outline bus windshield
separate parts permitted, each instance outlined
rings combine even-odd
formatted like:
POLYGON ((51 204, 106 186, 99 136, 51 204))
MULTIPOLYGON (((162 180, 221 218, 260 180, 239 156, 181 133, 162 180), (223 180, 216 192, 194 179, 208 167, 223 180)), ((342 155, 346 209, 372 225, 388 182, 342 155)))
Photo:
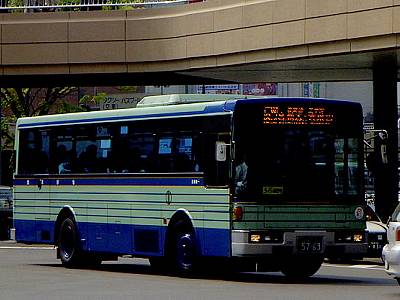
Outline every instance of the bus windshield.
POLYGON ((264 124, 259 126, 247 116, 247 122, 242 122, 241 117, 247 115, 238 113, 236 121, 235 144, 234 193, 239 201, 243 201, 275 203, 333 203, 355 201, 360 200, 361 190, 360 171, 361 145, 357 130, 349 129, 346 134, 341 129, 336 115, 335 126, 328 126, 319 124, 315 126, 291 124, 269 126, 264 124))

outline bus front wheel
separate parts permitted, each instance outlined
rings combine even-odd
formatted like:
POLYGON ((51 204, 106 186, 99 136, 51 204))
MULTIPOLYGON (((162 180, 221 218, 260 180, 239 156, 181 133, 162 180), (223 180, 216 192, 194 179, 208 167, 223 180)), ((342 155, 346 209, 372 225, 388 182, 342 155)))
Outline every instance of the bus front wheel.
POLYGON ((188 274, 194 272, 195 258, 195 241, 194 234, 190 232, 178 232, 175 236, 175 245, 173 253, 174 265, 175 263, 174 269, 180 274, 188 274))

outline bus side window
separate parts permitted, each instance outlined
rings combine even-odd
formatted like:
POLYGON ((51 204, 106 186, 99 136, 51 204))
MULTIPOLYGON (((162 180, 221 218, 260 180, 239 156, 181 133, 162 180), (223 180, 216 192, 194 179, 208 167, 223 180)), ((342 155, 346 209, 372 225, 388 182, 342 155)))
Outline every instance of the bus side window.
POLYGON ((19 142, 21 146, 21 151, 19 155, 19 168, 18 172, 21 174, 44 174, 48 173, 49 169, 49 136, 47 131, 43 130, 35 129, 31 129, 33 130, 21 131, 20 141, 19 142))
POLYGON ((128 162, 127 166, 130 172, 138 173, 146 173, 154 171, 153 164, 154 148, 156 143, 154 135, 150 133, 137 133, 130 136, 129 143, 128 158, 128 162))

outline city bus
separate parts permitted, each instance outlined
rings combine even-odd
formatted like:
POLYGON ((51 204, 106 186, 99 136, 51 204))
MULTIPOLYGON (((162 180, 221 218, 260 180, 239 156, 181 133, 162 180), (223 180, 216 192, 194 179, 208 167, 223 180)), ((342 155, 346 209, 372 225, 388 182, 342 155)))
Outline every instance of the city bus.
POLYGON ((152 266, 184 274, 193 272, 206 261, 221 262, 211 264, 215 271, 225 263, 263 270, 278 270, 290 277, 308 277, 318 271, 324 258, 362 257, 367 251, 365 227, 363 179, 363 122, 361 105, 349 102, 319 99, 209 95, 169 95, 144 98, 136 108, 23 118, 16 123, 16 171, 14 177, 14 221, 17 242, 54 244, 62 264, 67 267, 85 267, 127 255, 149 259, 152 266))

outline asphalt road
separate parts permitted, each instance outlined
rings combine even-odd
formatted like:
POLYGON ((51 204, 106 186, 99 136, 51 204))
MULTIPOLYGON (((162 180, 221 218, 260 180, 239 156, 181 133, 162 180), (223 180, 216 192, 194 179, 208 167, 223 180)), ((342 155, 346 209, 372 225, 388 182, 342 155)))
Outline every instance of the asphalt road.
POLYGON ((157 274, 153 272, 146 259, 137 259, 123 258, 116 262, 103 263, 97 270, 64 269, 55 257, 55 250, 50 247, 35 246, 31 247, 7 242, 0 242, 0 300, 29 299, 75 299, 147 299, 151 300, 174 299, 247 299, 322 299, 326 300, 333 299, 371 299, 375 300, 388 299, 400 299, 400 286, 384 272, 383 266, 378 264, 377 260, 360 262, 354 265, 348 264, 333 265, 325 263, 318 273, 308 280, 300 283, 288 282, 284 276, 279 273, 241 273, 226 277, 221 277, 209 275, 190 279, 157 274))

